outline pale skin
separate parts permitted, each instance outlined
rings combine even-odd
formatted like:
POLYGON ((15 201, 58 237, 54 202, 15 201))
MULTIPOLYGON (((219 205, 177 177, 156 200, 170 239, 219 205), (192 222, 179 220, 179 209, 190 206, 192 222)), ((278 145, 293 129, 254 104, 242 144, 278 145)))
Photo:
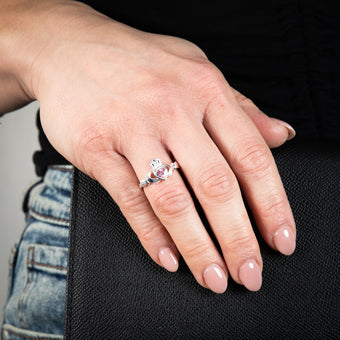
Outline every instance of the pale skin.
POLYGON ((82 3, 53 0, 48 1, 0 0, 0 112, 4 113, 22 106, 35 99, 40 103, 42 125, 51 144, 76 167, 101 183, 117 203, 145 249, 154 261, 170 271, 178 270, 178 256, 182 256, 199 284, 217 293, 226 291, 228 276, 253 292, 261 288, 263 265, 259 247, 241 195, 241 190, 253 213, 262 236, 269 246, 289 256, 295 249, 296 228, 292 212, 270 149, 281 145, 295 134, 291 127, 262 113, 251 100, 245 97, 232 87, 199 47, 190 42, 179 38, 143 32, 110 19, 82 3), (176 160, 180 167, 165 181, 139 189, 139 182, 151 170, 149 163, 155 157, 168 164, 176 160), (221 254, 210 238, 194 206, 192 198, 181 176, 185 176, 203 208, 221 249, 221 254))

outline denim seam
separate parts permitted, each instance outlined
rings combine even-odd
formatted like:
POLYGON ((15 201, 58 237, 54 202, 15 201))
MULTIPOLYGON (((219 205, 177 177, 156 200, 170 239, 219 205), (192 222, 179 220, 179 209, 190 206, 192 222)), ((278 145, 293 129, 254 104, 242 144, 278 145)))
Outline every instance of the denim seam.
POLYGON ((18 320, 21 327, 24 328, 24 306, 26 298, 30 289, 31 283, 32 285, 33 279, 34 271, 31 271, 28 266, 29 262, 34 261, 34 254, 35 248, 33 247, 28 247, 27 250, 26 265, 27 273, 26 282, 23 290, 19 298, 18 299, 18 305, 17 303, 18 311, 18 320))
POLYGON ((56 266, 49 264, 41 263, 33 261, 31 261, 27 264, 29 265, 33 266, 32 265, 44 266, 53 268, 63 270, 67 270, 67 268, 62 266, 56 266))
POLYGON ((7 329, 5 329, 5 331, 19 337, 24 339, 41 340, 51 340, 51 338, 39 337, 28 336, 26 335, 24 336, 20 334, 15 332, 15 331, 7 329))
POLYGON ((44 218, 45 220, 50 222, 68 226, 70 221, 69 219, 64 219, 42 214, 36 211, 32 208, 30 208, 29 211, 28 216, 31 217, 39 219, 40 218, 44 218))

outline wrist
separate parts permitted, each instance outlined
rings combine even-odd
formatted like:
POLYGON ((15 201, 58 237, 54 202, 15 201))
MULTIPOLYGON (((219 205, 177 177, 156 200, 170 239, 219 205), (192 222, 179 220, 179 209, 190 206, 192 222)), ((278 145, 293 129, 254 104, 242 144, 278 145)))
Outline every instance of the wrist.
MULTIPOLYGON (((28 98, 32 100, 38 99, 35 86, 36 80, 40 72, 40 57, 46 49, 53 50, 53 46, 57 47, 59 42, 70 38, 70 27, 75 19, 80 16, 79 9, 84 8, 88 11, 91 8, 81 3, 68 0, 35 0, 33 1, 21 0, 8 1, 4 0, 0 4, 0 75, 16 79, 16 80, 28 98)), ((77 32, 73 31, 71 35, 75 36, 77 32)))
POLYGON ((16 0, 14 1, 2 1, 0 5, 1 20, 0 33, 0 74, 16 80, 23 90, 26 95, 31 99, 35 99, 34 92, 31 86, 31 69, 37 56, 44 47, 47 41, 46 32, 42 27, 43 23, 40 19, 42 12, 49 6, 55 3, 55 1, 46 1, 44 6, 42 1, 28 1, 16 0))

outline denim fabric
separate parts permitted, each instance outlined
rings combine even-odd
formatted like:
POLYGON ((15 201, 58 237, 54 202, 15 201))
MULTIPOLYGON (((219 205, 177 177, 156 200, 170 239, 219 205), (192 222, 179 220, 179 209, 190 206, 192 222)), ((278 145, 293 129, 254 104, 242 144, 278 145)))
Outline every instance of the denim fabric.
POLYGON ((28 203, 28 211, 26 215, 26 225, 18 244, 14 246, 10 258, 9 285, 8 298, 5 308, 4 322, 2 328, 2 339, 59 339, 63 338, 68 246, 68 228, 69 224, 72 171, 72 166, 55 166, 49 168, 43 178, 43 182, 31 191, 28 203))

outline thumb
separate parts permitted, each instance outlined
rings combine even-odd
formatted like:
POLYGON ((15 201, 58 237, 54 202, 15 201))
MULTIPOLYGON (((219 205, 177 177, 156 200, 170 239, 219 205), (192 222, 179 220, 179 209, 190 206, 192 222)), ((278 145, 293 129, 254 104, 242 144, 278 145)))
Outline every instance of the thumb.
POLYGON ((296 134, 295 130, 287 123, 281 120, 274 118, 272 118, 263 113, 251 100, 236 90, 232 88, 234 94, 239 104, 242 108, 252 120, 260 132, 262 136, 270 148, 274 148, 279 146, 283 144, 288 140, 292 139, 296 134))

